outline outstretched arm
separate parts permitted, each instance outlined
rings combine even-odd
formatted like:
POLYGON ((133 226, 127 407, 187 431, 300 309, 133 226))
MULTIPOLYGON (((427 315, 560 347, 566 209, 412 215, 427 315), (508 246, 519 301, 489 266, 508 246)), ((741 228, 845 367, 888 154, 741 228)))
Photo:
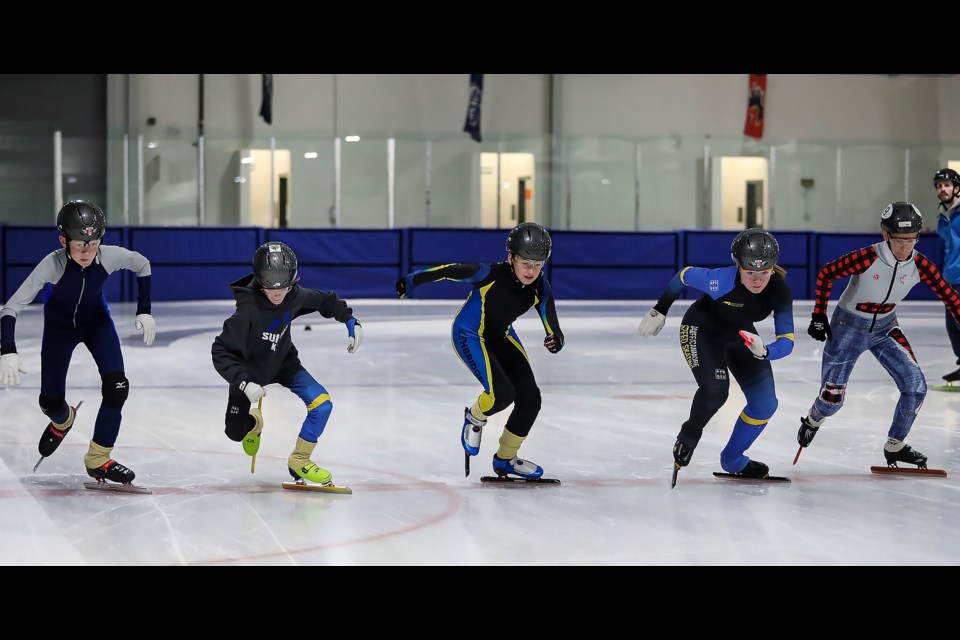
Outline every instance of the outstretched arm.
POLYGON ((490 265, 485 263, 450 263, 411 272, 396 282, 396 289, 398 297, 403 299, 411 295, 414 288, 421 284, 443 280, 471 283, 478 282, 487 277, 491 269, 490 265))
POLYGON ((838 279, 865 272, 878 257, 873 247, 869 246, 846 254, 833 261, 827 263, 820 268, 816 276, 814 314, 826 314, 833 281, 838 279))
POLYGON ((639 334, 644 337, 657 336, 665 324, 665 318, 672 304, 679 298, 685 287, 689 284, 685 277, 690 276, 697 277, 707 270, 694 267, 686 267, 677 273, 670 281, 655 305, 644 317, 638 327, 639 334))

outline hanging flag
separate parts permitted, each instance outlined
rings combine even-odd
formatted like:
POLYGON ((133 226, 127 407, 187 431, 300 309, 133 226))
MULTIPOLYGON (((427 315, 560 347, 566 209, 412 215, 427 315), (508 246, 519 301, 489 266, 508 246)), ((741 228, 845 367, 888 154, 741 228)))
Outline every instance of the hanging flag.
POLYGON ((273 74, 261 74, 262 80, 262 102, 259 114, 267 124, 272 124, 272 108, 273 86, 273 74))
POLYGON ((469 133, 472 139, 481 143, 481 105, 483 89, 483 74, 470 74, 470 92, 466 118, 463 131, 469 133))
POLYGON ((766 86, 767 74, 749 74, 749 81, 748 104, 744 129, 744 135, 760 140, 762 138, 764 129, 764 116, 766 93, 766 86))

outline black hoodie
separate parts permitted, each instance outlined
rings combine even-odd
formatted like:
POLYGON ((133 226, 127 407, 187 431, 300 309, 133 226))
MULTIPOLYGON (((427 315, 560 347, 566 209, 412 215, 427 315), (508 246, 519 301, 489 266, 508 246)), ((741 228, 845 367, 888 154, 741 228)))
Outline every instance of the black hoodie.
POLYGON ((352 310, 335 292, 326 292, 294 286, 279 305, 273 305, 255 282, 254 274, 249 274, 231 284, 237 302, 235 313, 224 321, 222 332, 215 339, 212 346, 213 364, 220 375, 231 385, 249 381, 262 385, 274 383, 281 377, 300 367, 299 357, 290 335, 290 326, 293 319, 314 312, 326 318, 334 318, 344 324, 353 319, 352 310))

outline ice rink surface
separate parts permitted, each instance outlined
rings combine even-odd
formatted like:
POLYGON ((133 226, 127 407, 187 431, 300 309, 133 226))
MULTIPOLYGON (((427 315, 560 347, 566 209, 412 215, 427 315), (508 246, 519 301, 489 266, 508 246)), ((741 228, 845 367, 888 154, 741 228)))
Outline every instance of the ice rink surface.
MULTIPOLYGON (((481 387, 452 351, 449 327, 461 301, 348 300, 365 332, 359 352, 348 355, 345 326, 314 314, 294 321, 292 335, 306 368, 329 390, 335 408, 312 459, 332 472, 336 483, 351 486, 352 496, 285 491, 280 486, 306 409, 294 395, 278 385, 267 386, 263 440, 254 475, 242 448, 223 434, 227 387, 211 365, 210 345, 233 308, 233 301, 155 303, 158 339, 148 348, 134 328, 133 304, 110 306, 121 337, 131 390, 113 457, 133 469, 152 496, 88 491, 82 461, 100 402, 100 380, 89 352, 78 347, 68 379, 68 402, 84 401, 75 425, 60 449, 37 468, 37 441, 47 422, 38 405, 42 309, 32 305, 17 322, 17 344, 28 372, 21 386, 0 390, 0 417, 5 445, 0 454, 0 565, 958 565, 960 554, 960 393, 930 391, 907 442, 929 456, 929 467, 947 470, 947 478, 892 477, 870 474, 870 465, 884 465, 882 448, 897 398, 896 386, 870 354, 863 355, 851 379, 844 408, 824 426, 793 467, 799 421, 818 393, 821 346, 805 334, 812 303, 795 303, 796 347, 792 355, 774 363, 779 410, 747 454, 793 480, 788 485, 715 479, 712 475, 744 399, 735 383, 727 403, 708 426, 691 462, 671 491, 672 447, 696 387, 678 346, 678 329, 686 301, 675 304, 659 337, 641 339, 636 326, 652 302, 557 302, 566 347, 556 356, 542 348, 543 328, 532 310, 514 324, 527 349, 542 392, 544 407, 520 453, 563 482, 561 487, 501 487, 481 485, 508 412, 491 417, 470 477, 465 477, 459 436, 464 406, 473 402, 481 387)), ((945 332, 943 306, 935 301, 900 304, 899 320, 931 385, 956 366, 945 332)), ((771 318, 758 325, 765 341, 774 339, 771 318)))

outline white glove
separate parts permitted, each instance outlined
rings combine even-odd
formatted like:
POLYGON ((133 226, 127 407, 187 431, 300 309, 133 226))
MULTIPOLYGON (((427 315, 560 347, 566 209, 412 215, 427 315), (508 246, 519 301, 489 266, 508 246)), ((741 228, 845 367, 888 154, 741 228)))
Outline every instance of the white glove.
POLYGON ((361 324, 354 320, 350 320, 347 324, 350 340, 347 349, 347 353, 355 353, 359 347, 363 337, 363 332, 361 324))
POLYGON ((266 395, 265 389, 260 385, 251 381, 240 384, 240 388, 245 394, 254 406, 260 399, 266 395))
POLYGON ((768 351, 760 337, 756 334, 742 330, 738 333, 744 340, 744 344, 749 348, 755 358, 760 359, 766 359, 768 351))
POLYGON ((652 308, 642 320, 638 328, 640 335, 644 337, 655 336, 661 331, 665 323, 665 316, 652 308))
POLYGON ((151 314, 140 314, 135 317, 135 326, 137 330, 142 330, 144 335, 144 343, 148 346, 152 344, 155 338, 156 332, 156 323, 151 314))
POLYGON ((10 386, 20 385, 21 381, 21 374, 27 372, 18 353, 11 353, 0 356, 0 383, 10 386))

